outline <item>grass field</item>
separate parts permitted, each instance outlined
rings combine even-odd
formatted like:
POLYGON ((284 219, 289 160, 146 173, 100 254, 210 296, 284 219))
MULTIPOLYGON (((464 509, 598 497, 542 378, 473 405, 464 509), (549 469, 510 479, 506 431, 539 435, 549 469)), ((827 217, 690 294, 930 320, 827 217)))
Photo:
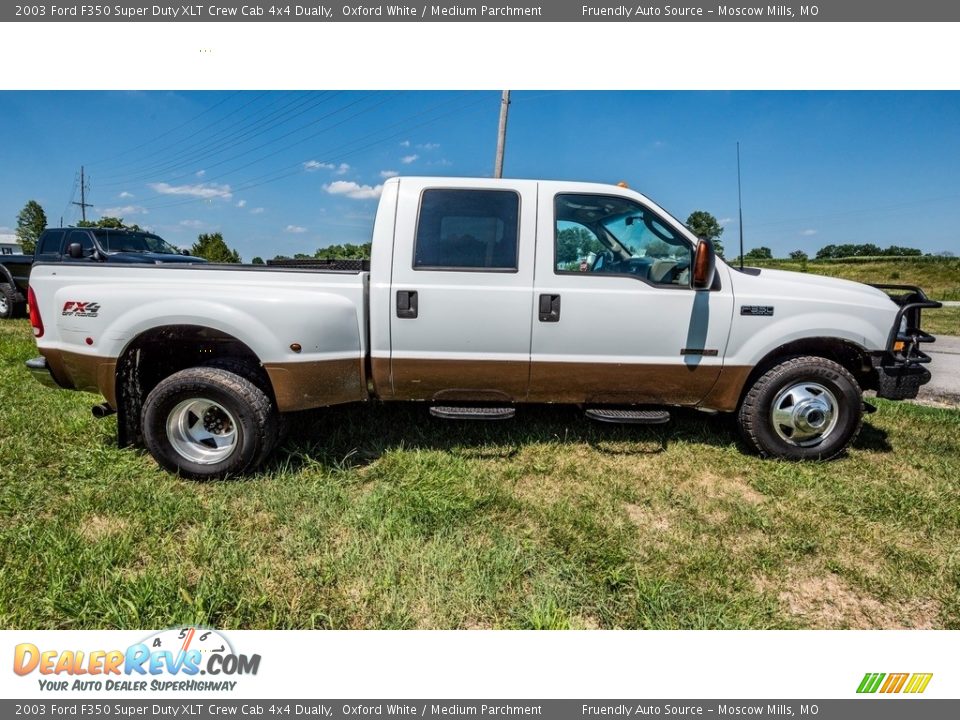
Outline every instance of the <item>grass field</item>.
MULTIPOLYGON (((748 261, 748 265, 819 274, 868 283, 910 284, 922 287, 930 299, 955 301, 960 299, 960 258, 909 257, 905 258, 853 258, 829 260, 810 260, 805 263, 784 259, 748 261)), ((735 266, 738 260, 731 255, 729 262, 735 266)))
POLYGON ((192 622, 224 628, 960 628, 960 411, 878 401, 849 457, 827 465, 766 462, 740 452, 730 422, 690 412, 657 429, 593 425, 571 409, 523 409, 515 421, 499 424, 440 424, 418 407, 345 408, 300 418, 293 435, 263 473, 241 480, 203 484, 183 481, 159 471, 148 455, 115 448, 115 421, 91 418, 92 395, 47 390, 26 376, 21 362, 36 353, 25 321, 0 323, 0 628, 159 628, 192 622))

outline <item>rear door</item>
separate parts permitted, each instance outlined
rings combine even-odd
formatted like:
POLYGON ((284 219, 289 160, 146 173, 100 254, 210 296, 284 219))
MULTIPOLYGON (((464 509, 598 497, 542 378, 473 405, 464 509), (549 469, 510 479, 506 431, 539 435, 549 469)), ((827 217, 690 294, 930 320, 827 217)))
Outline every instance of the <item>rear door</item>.
POLYGON ((392 396, 397 399, 504 402, 524 400, 528 390, 537 191, 536 182, 525 181, 456 180, 456 187, 415 177, 400 180, 391 281, 391 366, 392 396))

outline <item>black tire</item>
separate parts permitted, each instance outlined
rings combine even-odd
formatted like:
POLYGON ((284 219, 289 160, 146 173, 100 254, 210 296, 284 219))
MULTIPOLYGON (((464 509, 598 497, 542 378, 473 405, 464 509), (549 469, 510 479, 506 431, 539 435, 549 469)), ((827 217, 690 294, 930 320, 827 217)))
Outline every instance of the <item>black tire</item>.
MULTIPOLYGON (((271 394, 269 377, 262 366, 249 361, 226 357, 211 359, 203 367, 219 368, 240 376, 249 381, 269 396, 271 394)), ((264 445, 260 456, 253 461, 251 468, 259 467, 266 458, 286 437, 289 430, 289 426, 286 416, 280 413, 271 399, 271 406, 277 421, 273 425, 274 431, 264 445)))
POLYGON ((199 480, 217 479, 254 469, 270 451, 277 435, 277 413, 266 393, 250 380, 221 368, 197 367, 178 372, 161 381, 149 394, 144 403, 141 416, 144 441, 149 452, 161 466, 184 477, 199 480), (230 440, 221 447, 216 446, 217 438, 230 440), (201 433, 217 437, 196 440, 201 433), (197 415, 206 406, 207 412, 197 415))
POLYGON ((22 307, 23 303, 17 301, 17 295, 12 286, 8 283, 0 283, 0 319, 8 319, 18 317, 22 312, 22 307))
POLYGON ((822 357, 806 356, 793 358, 780 363, 761 375, 748 390, 738 412, 738 421, 741 434, 746 444, 762 456, 796 460, 829 460, 841 454, 856 437, 862 425, 863 413, 862 391, 854 377, 842 365, 822 357))

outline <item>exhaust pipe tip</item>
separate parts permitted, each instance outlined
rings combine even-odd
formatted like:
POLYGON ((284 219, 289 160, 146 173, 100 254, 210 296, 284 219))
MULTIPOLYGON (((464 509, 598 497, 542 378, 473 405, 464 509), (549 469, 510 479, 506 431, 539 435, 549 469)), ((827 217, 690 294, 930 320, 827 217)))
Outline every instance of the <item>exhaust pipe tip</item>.
POLYGON ((91 410, 93 417, 99 419, 107 417, 117 412, 107 403, 105 402, 98 405, 93 406, 91 410))

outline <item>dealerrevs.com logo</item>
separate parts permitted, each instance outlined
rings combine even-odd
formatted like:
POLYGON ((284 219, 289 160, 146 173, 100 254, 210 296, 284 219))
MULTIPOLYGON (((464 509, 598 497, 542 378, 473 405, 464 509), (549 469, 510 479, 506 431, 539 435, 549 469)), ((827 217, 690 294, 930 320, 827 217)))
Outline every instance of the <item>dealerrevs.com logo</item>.
POLYGON ((159 632, 122 650, 42 649, 31 643, 19 643, 14 650, 14 673, 24 677, 36 674, 40 689, 46 691, 87 691, 140 692, 148 690, 191 691, 233 691, 238 683, 235 677, 257 675, 262 656, 237 653, 224 635, 214 630, 195 627, 182 627, 159 632))

